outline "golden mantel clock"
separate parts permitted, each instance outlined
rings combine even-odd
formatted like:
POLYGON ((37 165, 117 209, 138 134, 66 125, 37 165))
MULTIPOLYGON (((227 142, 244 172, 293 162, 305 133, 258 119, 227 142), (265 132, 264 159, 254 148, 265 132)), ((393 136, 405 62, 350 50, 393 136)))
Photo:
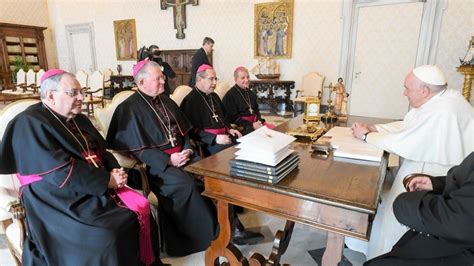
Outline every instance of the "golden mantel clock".
POLYGON ((303 119, 305 122, 312 121, 319 121, 320 119, 320 113, 321 101, 319 98, 313 97, 308 97, 305 99, 304 108, 304 115, 303 119))

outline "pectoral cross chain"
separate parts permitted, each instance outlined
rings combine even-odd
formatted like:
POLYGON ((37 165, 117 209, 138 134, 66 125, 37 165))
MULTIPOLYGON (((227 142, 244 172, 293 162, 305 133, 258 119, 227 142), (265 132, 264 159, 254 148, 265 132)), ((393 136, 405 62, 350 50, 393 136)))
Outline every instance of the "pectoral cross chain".
POLYGON ((219 116, 217 114, 213 113, 212 118, 214 118, 216 122, 218 122, 218 118, 219 116))
POLYGON ((253 110, 250 106, 249 111, 251 115, 253 114, 253 110))
POLYGON ((92 163, 96 168, 100 168, 99 167, 95 161, 94 158, 98 158, 96 157, 98 156, 94 155, 89 154, 89 155, 85 157, 86 160, 92 162, 92 163))

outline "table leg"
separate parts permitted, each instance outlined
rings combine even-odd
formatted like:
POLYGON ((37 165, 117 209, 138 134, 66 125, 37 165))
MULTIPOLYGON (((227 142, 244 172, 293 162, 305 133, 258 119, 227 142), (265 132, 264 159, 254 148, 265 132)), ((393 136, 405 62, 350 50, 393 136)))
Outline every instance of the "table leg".
POLYGON ((343 248, 344 242, 344 236, 336 233, 328 232, 327 237, 326 249, 323 256, 322 261, 322 265, 325 266, 337 266, 340 261, 341 261, 342 257, 343 248))
POLYGON ((248 265, 248 261, 242 254, 238 248, 237 248, 230 242, 232 234, 231 233, 231 228, 229 216, 229 204, 221 200, 217 201, 218 215, 218 220, 220 227, 220 231, 218 237, 212 242, 210 247, 206 250, 205 257, 205 263, 207 266, 216 265, 220 265, 219 260, 220 257, 224 257, 228 262, 231 266, 238 265, 248 265))
POLYGON ((280 261, 281 257, 286 251, 289 245, 291 238, 295 222, 287 220, 284 231, 278 230, 275 236, 272 252, 267 261, 260 253, 254 253, 249 260, 250 266, 265 265, 280 265, 280 261))

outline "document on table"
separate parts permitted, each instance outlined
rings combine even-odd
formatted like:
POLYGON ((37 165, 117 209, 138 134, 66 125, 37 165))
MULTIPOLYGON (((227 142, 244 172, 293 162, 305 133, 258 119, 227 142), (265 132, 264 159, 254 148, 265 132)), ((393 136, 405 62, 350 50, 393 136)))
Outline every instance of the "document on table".
POLYGON ((352 134, 350 127, 334 127, 327 132, 324 136, 332 137, 330 139, 331 145, 334 149, 333 155, 336 157, 340 157, 379 162, 382 160, 383 153, 383 149, 379 149, 373 145, 356 138, 352 134))

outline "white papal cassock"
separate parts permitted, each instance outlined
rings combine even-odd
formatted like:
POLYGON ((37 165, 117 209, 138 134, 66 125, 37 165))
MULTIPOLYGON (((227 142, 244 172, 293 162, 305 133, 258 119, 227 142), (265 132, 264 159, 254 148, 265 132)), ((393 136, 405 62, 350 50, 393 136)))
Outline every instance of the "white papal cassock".
POLYGON ((347 238, 346 243, 348 247, 354 250, 365 253, 368 259, 381 255, 390 251, 392 247, 408 229, 397 221, 393 213, 392 206, 395 199, 400 193, 405 192, 402 181, 405 176, 412 173, 422 173, 437 176, 445 175, 452 166, 457 165, 474 150, 474 108, 456 91, 447 89, 442 91, 418 108, 411 109, 406 115, 403 121, 386 124, 376 125, 378 132, 374 132, 367 135, 367 142, 401 157, 401 164, 392 186, 387 190, 382 192, 382 201, 378 208, 373 225, 369 242, 347 238))

